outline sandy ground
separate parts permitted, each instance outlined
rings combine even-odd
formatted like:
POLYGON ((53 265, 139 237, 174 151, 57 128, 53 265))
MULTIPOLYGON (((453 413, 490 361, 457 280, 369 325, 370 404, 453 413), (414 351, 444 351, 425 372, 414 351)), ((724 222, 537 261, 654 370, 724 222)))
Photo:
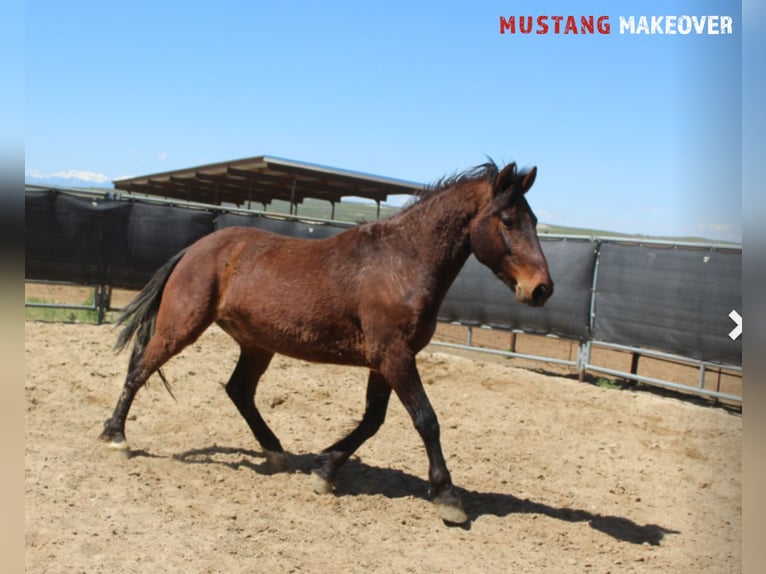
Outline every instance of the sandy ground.
POLYGON ((222 389, 235 363, 238 349, 222 331, 211 329, 165 368, 178 400, 171 399, 157 378, 137 395, 126 430, 133 449, 130 459, 119 458, 96 439, 120 392, 128 356, 111 353, 116 332, 109 326, 26 323, 26 365, 26 571, 35 573, 272 572, 741 572, 741 417, 737 413, 649 393, 606 389, 493 361, 481 362, 428 347, 419 358, 420 370, 441 423, 443 450, 471 520, 466 527, 447 527, 438 519, 427 497, 427 462, 422 444, 400 404, 393 398, 386 424, 339 473, 335 495, 314 495, 309 474, 314 455, 352 427, 363 410, 365 371, 276 358, 259 387, 258 405, 292 456, 295 472, 270 475, 259 447, 222 389))

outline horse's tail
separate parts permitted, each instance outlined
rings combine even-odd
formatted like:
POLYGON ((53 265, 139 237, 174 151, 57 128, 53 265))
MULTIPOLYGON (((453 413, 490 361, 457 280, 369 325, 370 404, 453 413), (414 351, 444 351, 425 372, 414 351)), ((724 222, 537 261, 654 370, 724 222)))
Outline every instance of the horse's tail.
POLYGON ((154 334, 156 317, 158 312, 163 291, 169 277, 176 266, 187 250, 183 249, 158 269, 142 290, 123 310, 115 325, 125 325, 119 335, 114 348, 116 352, 120 352, 135 338, 133 355, 140 354, 149 342, 154 334))

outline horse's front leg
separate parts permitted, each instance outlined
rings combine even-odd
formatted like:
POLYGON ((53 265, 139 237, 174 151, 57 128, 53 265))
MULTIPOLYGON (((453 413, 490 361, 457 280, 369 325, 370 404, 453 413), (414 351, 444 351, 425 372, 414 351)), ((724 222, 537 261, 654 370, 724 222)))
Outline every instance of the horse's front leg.
POLYGON ((468 518, 463 509, 462 502, 451 480, 442 451, 440 441, 440 429, 437 417, 426 394, 413 358, 406 363, 394 369, 386 376, 410 416, 425 445, 429 463, 429 479, 434 503, 441 518, 449 523, 460 524, 467 522, 468 518))
POLYGON ((313 471, 314 481, 314 490, 320 494, 332 493, 336 472, 347 460, 364 442, 375 434, 384 422, 388 405, 391 389, 388 384, 379 373, 371 371, 369 376, 366 394, 366 406, 362 420, 356 428, 348 435, 323 451, 316 460, 317 468, 313 471))

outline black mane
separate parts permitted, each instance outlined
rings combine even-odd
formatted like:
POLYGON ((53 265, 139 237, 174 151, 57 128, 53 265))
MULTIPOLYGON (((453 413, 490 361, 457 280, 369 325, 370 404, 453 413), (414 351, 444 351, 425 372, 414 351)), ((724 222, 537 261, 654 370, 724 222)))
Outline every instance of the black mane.
POLYGON ((443 177, 431 184, 425 186, 414 194, 414 199, 405 205, 403 211, 407 210, 412 207, 419 204, 424 201, 437 196, 442 192, 456 185, 462 184, 470 181, 487 180, 493 180, 499 172, 499 168, 494 161, 490 160, 487 162, 452 175, 443 177))
MULTIPOLYGON (((425 186, 413 194, 413 199, 405 205, 402 211, 407 211, 411 208, 437 197, 443 192, 453 187, 471 182, 482 181, 487 181, 494 185, 495 181, 504 168, 500 168, 493 160, 489 159, 485 163, 475 166, 464 171, 443 177, 431 184, 425 186)), ((521 183, 528 173, 529 169, 518 169, 513 162, 512 168, 504 177, 502 182, 497 183, 505 190, 511 190, 521 183)))
POLYGON ((476 180, 494 180, 500 170, 494 161, 490 160, 489 161, 466 170, 452 175, 443 177, 431 184, 426 186, 415 194, 416 198, 421 201, 438 194, 443 191, 453 186, 476 180))

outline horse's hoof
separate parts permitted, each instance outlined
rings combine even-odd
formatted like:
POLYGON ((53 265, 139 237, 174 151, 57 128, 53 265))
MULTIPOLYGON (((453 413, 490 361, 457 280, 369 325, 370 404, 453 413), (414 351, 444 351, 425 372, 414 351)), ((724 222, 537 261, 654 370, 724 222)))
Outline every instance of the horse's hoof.
POLYGON ((313 489, 315 493, 320 495, 329 494, 333 492, 333 483, 327 480, 314 471, 312 474, 313 485, 313 489))
POLYGON ((109 451, 114 453, 121 457, 126 459, 130 458, 130 448, 128 444, 125 440, 118 441, 112 440, 108 445, 109 451))
POLYGON ((290 472, 292 470, 292 466, 290 460, 285 452, 270 451, 266 451, 265 455, 269 466, 272 473, 290 472))
POLYGON ((461 525, 468 522, 468 517, 464 510, 460 499, 451 500, 447 501, 436 498, 434 501, 438 515, 446 522, 452 524, 461 525))

